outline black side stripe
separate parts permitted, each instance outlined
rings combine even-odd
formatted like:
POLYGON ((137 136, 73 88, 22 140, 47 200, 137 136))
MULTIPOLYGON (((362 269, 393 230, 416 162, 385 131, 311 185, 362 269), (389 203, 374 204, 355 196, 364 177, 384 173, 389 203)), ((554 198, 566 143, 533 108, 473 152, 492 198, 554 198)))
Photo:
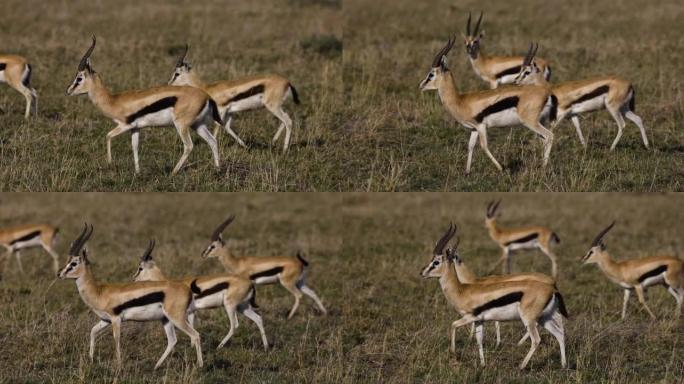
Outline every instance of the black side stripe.
POLYGON ((657 276, 658 275, 664 272, 668 269, 667 265, 662 265, 652 270, 641 275, 638 279, 640 283, 651 277, 657 276))
POLYGON ((514 292, 498 298, 482 305, 478 307, 473 311, 473 315, 476 316, 490 309, 505 306, 520 301, 523 295, 523 292, 514 292))
POLYGON ((519 73, 521 69, 521 65, 518 65, 504 70, 496 74, 495 77, 497 79, 504 77, 504 76, 517 74, 519 73))
POLYGON ((126 117, 126 123, 129 124, 142 117, 148 114, 154 113, 175 106, 177 100, 177 96, 171 96, 169 97, 163 98, 149 105, 130 115, 126 117))
POLYGON ((517 239, 510 241, 504 244, 505 245, 507 246, 516 243, 526 243, 534 239, 538 238, 539 234, 538 233, 534 233, 527 236, 517 239))
POLYGON ((480 123, 489 115, 497 113, 507 109, 513 108, 517 106, 520 98, 516 96, 505 98, 487 107, 475 116, 475 120, 480 123))
POLYGON ((201 293, 197 294, 196 293, 195 299, 197 299, 212 295, 213 294, 217 293, 226 289, 229 287, 229 283, 225 282, 223 282, 215 285, 205 290, 201 291, 201 293))
POLYGON ((609 90, 609 86, 605 85, 604 85, 597 88, 591 92, 586 94, 582 96, 570 103, 570 105, 581 103, 585 101, 590 100, 608 92, 609 90))
POLYGON ((6 63, 0 63, 0 71, 4 71, 6 67, 6 63))
POLYGON ((260 84, 240 93, 239 93, 228 100, 227 104, 231 102, 236 102, 240 100, 244 99, 263 93, 265 88, 263 84, 260 84))
POLYGON ((153 292, 140 297, 130 300, 119 305, 113 308, 114 315, 118 315, 125 310, 134 307, 144 306, 160 302, 163 302, 165 296, 164 292, 153 292))
POLYGON ((40 235, 41 231, 40 230, 36 230, 29 233, 17 239, 11 241, 9 245, 13 245, 17 243, 27 241, 32 239, 40 235))
POLYGON ((260 272, 250 275, 250 279, 253 280, 262 277, 274 276, 280 273, 285 269, 282 267, 276 267, 271 269, 260 272))

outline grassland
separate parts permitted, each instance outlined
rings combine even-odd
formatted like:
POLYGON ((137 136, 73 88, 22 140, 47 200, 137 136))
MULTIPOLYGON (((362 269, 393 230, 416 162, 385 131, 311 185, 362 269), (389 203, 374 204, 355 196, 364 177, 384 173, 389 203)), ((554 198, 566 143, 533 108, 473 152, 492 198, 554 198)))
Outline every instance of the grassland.
POLYGON ((684 43, 682 39, 684 8, 679 1, 665 0, 646 4, 638 0, 552 2, 540 0, 506 1, 483 0, 473 1, 349 0, 344 2, 344 84, 347 100, 344 130, 352 155, 344 164, 342 190, 459 191, 657 191, 682 189, 684 158, 684 116, 681 67, 684 43), (554 81, 572 80, 615 73, 632 81, 637 91, 637 112, 643 116, 654 150, 643 149, 637 127, 629 123, 615 153, 607 151, 618 129, 606 111, 589 115, 581 121, 590 145, 586 150, 581 146, 569 121, 558 126, 549 167, 541 168, 541 143, 524 127, 489 130, 489 148, 506 169, 499 173, 479 147, 475 150, 472 174, 464 176, 468 133, 447 114, 434 92, 420 93, 417 85, 426 76, 435 53, 443 46, 450 35, 456 34, 459 40, 448 59, 457 87, 461 92, 486 89, 486 85, 474 75, 460 40, 460 32, 464 32, 468 11, 476 12, 485 10, 483 51, 496 55, 524 54, 530 41, 540 43, 539 56, 551 61, 554 81))
POLYGON ((199 257, 215 224, 231 211, 238 216, 226 233, 237 254, 267 255, 305 253, 312 265, 308 280, 329 309, 329 316, 319 316, 312 303, 304 302, 295 318, 288 322, 285 317, 292 304, 292 297, 281 287, 260 287, 257 299, 273 349, 267 353, 263 352, 257 328, 243 317, 233 339, 219 352, 215 348, 228 330, 227 316, 220 309, 199 314, 198 329, 202 336, 205 367, 198 370, 188 337, 181 336, 174 352, 157 373, 151 370, 167 344, 160 324, 124 323, 122 338, 124 369, 120 375, 115 375, 112 335, 108 332, 97 341, 95 364, 88 360, 88 334, 97 319, 81 301, 73 281, 56 280, 46 253, 36 250, 23 251, 22 257, 26 275, 20 275, 12 258, 0 282, 0 383, 105 383, 110 382, 132 383, 339 382, 343 374, 343 296, 345 280, 327 272, 344 270, 347 266, 338 256, 341 245, 341 220, 334 220, 341 204, 341 196, 332 194, 90 194, 2 194, 0 226, 44 219, 61 227, 58 248, 64 262, 67 248, 85 219, 93 223, 95 230, 89 246, 95 277, 107 281, 130 281, 140 254, 151 236, 157 239, 156 257, 169 274, 176 276, 219 272, 223 268, 216 262, 203 260, 199 257))
POLYGON ((334 129, 340 119, 337 108, 341 103, 341 6, 336 0, 236 1, 94 1, 80 0, 66 2, 9 0, 0 2, 0 52, 20 54, 30 59, 34 70, 33 83, 39 94, 39 118, 23 121, 24 98, 4 85, 0 89, 0 191, 210 191, 215 190, 302 191, 337 190, 338 167, 335 160, 342 151, 334 129), (240 149, 225 133, 219 138, 222 167, 217 172, 211 164, 211 155, 207 145, 194 134, 195 148, 184 171, 175 178, 168 175, 183 151, 174 128, 148 129, 141 132, 141 175, 134 176, 129 135, 122 135, 113 141, 114 164, 108 166, 105 156, 105 134, 115 126, 99 112, 86 97, 67 98, 64 91, 74 78, 76 68, 92 34, 98 36, 98 46, 92 58, 94 68, 113 91, 139 89, 165 84, 171 76, 176 55, 187 41, 191 46, 189 58, 206 81, 233 79, 244 75, 273 72, 287 76, 297 88, 302 100, 301 107, 289 102, 284 106, 295 122, 290 153, 281 155, 281 146, 269 148, 278 123, 274 117, 262 110, 242 114, 234 120, 234 128, 251 148, 247 151, 240 149))
MULTIPOLYGON (((345 275, 354 276, 345 286, 345 328, 346 371, 349 382, 424 383, 681 383, 684 376, 683 322, 673 320, 674 300, 663 288, 653 288, 648 293, 647 301, 659 318, 653 322, 635 300, 630 302, 626 321, 619 320, 623 294, 619 287, 607 280, 595 266, 583 266, 580 262, 595 234, 613 218, 619 222, 605 240, 614 258, 623 259, 659 253, 683 255, 681 211, 683 199, 678 195, 596 194, 508 194, 504 195, 412 193, 408 194, 356 194, 344 196, 345 231, 341 256, 345 263, 345 275), (418 275, 431 258, 432 248, 451 220, 460 226, 460 251, 465 262, 479 274, 485 273, 500 256, 500 250, 489 238, 483 223, 487 200, 503 197, 501 226, 538 224, 551 226, 562 240, 555 250, 559 258, 559 286, 565 297, 571 317, 566 323, 569 369, 561 369, 557 343, 548 333, 542 334, 542 343, 526 371, 518 371, 517 366, 528 351, 529 345, 515 346, 522 333, 521 324, 510 323, 502 327, 503 345, 494 350, 494 329, 490 324, 485 331, 485 354, 488 366, 484 369, 479 367, 475 340, 469 341, 466 328, 457 333, 457 355, 450 355, 448 349, 450 324, 459 317, 443 296, 436 279, 424 280, 418 275)), ((514 271, 550 272, 549 260, 539 251, 520 251, 513 258, 514 271)))

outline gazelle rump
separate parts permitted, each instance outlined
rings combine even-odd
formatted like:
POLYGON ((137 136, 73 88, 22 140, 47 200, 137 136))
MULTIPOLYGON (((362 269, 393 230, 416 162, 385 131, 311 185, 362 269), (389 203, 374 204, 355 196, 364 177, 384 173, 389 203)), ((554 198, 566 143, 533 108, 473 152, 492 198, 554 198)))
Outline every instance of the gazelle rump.
POLYGON ((431 260, 421 273, 424 278, 438 278, 443 292, 450 304, 461 314, 462 318, 453 322, 451 326, 451 352, 455 354, 455 329, 472 323, 476 323, 476 335, 481 366, 485 365, 483 346, 483 322, 488 321, 507 321, 520 320, 526 328, 531 340, 530 350, 520 365, 520 369, 525 368, 541 341, 536 325, 541 325, 551 333, 559 343, 562 367, 566 367, 564 329, 562 317, 568 317, 561 294, 551 285, 532 280, 518 281, 505 281, 494 283, 476 283, 466 284, 460 281, 453 264, 454 260, 451 253, 445 254, 444 249, 456 232, 456 227, 451 223, 449 228, 436 244, 431 260))
POLYGON ((238 326, 237 312, 241 313, 254 322, 259 330, 264 348, 268 351, 269 345, 263 325, 263 318, 253 309, 258 308, 256 304, 256 292, 254 284, 249 279, 230 274, 220 274, 208 276, 188 277, 176 280, 167 278, 153 259, 152 254, 155 244, 152 240, 142 256, 139 263, 138 268, 134 276, 134 281, 179 281, 192 289, 194 302, 193 311, 189 315, 189 322, 194 328, 194 311, 215 308, 224 308, 229 318, 230 328, 228 333, 217 347, 218 350, 229 341, 238 326))
POLYGON ((189 287, 183 283, 166 281, 160 282, 133 282, 116 284, 102 283, 96 280, 91 271, 87 250, 82 248, 93 233, 93 227, 86 225, 82 233, 71 245, 67 263, 58 274, 59 279, 74 279, 83 302, 99 317, 100 321, 91 329, 89 355, 92 362, 94 357, 95 339, 111 326, 116 348, 116 358, 118 366, 122 367, 122 358, 120 342, 121 323, 125 321, 159 321, 163 324, 168 343, 165 351, 155 365, 155 370, 161 365, 173 349, 177 341, 175 328, 179 329, 189 336, 196 350, 198 367, 203 365, 199 334, 188 321, 188 313, 193 311, 192 294, 189 287))
MULTIPOLYGON (((289 147, 292 125, 292 120, 283 108, 284 102, 291 96, 295 104, 300 104, 297 91, 288 79, 282 76, 275 74, 255 75, 229 81, 220 81, 212 83, 205 83, 186 59, 188 48, 187 44, 182 54, 178 59, 169 85, 186 85, 201 88, 211 96, 217 103, 219 114, 224 122, 224 127, 227 133, 241 146, 247 148, 244 142, 231 128, 233 114, 244 111, 264 108, 276 117, 281 123, 272 140, 274 145, 284 130, 285 136, 283 146, 283 152, 287 151, 289 147)), ((214 131, 214 136, 218 138, 220 130, 218 126, 214 131)))
POLYGON ((282 256, 242 257, 234 256, 222 236, 222 232, 234 220, 234 216, 230 216, 215 229, 210 238, 211 242, 202 253, 202 258, 218 258, 227 272, 247 277, 258 285, 279 283, 294 296, 295 301, 288 315, 288 319, 292 318, 300 305, 300 301, 303 295, 310 297, 316 304, 320 311, 325 315, 327 312, 322 302, 315 292, 306 283, 306 270, 309 263, 299 254, 294 257, 282 256))
MULTIPOLYGON (((463 35, 466 52, 471 65, 477 76, 488 83, 491 89, 497 88, 500 84, 513 84, 517 75, 520 71, 523 60, 523 56, 489 56, 484 53, 481 47, 481 41, 484 36, 484 31, 480 32, 480 26, 483 15, 482 11, 476 23, 475 29, 471 32, 471 14, 469 13, 466 29, 466 34, 463 35)), ((538 65, 541 72, 545 79, 549 80, 551 76, 551 67, 542 59, 538 59, 538 65)))
POLYGON ((547 165, 553 141, 553 133, 544 127, 541 122, 545 114, 553 115, 555 111, 555 102, 549 90, 543 87, 531 86, 523 88, 519 87, 504 87, 491 90, 467 93, 461 93, 457 90, 452 74, 446 64, 446 56, 453 47, 455 39, 450 39, 446 45, 434 57, 431 68, 426 78, 419 85, 420 91, 437 90, 442 104, 457 122, 471 131, 468 146, 466 173, 470 172, 473 150, 479 138, 480 146, 500 172, 502 167, 489 150, 487 139, 487 129, 494 127, 506 127, 522 124, 540 136, 544 145, 543 156, 543 164, 547 165))
POLYGON ((211 148, 215 167, 219 166, 218 144, 209 129, 214 121, 221 123, 216 104, 204 91, 194 87, 181 87, 165 86, 136 91, 130 91, 112 94, 105 85, 99 74, 92 69, 90 58, 97 42, 93 35, 92 44, 81 60, 75 79, 66 91, 67 95, 76 95, 87 94, 95 106, 107 117, 113 120, 118 125, 107 134, 107 162, 112 163, 111 148, 111 140, 122 133, 130 132, 136 174, 140 171, 138 151, 140 129, 145 127, 174 125, 184 146, 183 154, 172 171, 172 175, 177 173, 185 163, 193 148, 191 130, 195 130, 199 135, 211 148))
POLYGON ((650 256, 631 260, 617 261, 612 259, 603 240, 608 231, 614 227, 614 221, 609 226, 602 230, 593 241, 589 250, 582 260, 583 264, 596 264, 610 281, 619 285, 624 291, 623 304, 621 318, 625 319, 628 300, 632 291, 636 292, 639 301, 653 319, 657 318, 646 303, 644 293, 649 286, 664 285, 676 301, 676 308, 675 317, 680 318, 684 296, 684 262, 679 258, 672 256, 650 256))
POLYGON ((5 266, 10 260, 13 253, 16 258, 18 267, 21 273, 24 273, 22 264, 20 250, 38 247, 42 248, 53 258, 53 269, 56 274, 59 269, 59 255, 54 249, 54 245, 59 228, 46 224, 28 224, 5 228, 0 228, 0 245, 4 246, 6 250, 5 258, 4 262, 0 260, 0 279, 5 266))
POLYGON ((640 130, 644 146, 649 149, 649 144, 642 118, 635 113, 635 91, 633 85, 628 81, 617 76, 608 76, 596 77, 588 79, 551 84, 544 76, 539 64, 535 58, 538 45, 531 45, 524 63, 515 79, 515 83, 519 85, 537 85, 547 87, 558 100, 558 110, 552 128, 560 123, 564 118, 569 117, 575 128, 582 145, 586 147, 586 142, 582 133, 579 120, 580 114, 606 109, 614 119, 618 127, 618 132, 610 148, 611 151, 615 149, 622 135, 625 124, 624 118, 631 120, 640 130))
POLYGON ((25 119, 30 116, 32 110, 37 117, 37 92, 31 85, 31 80, 32 68, 27 59, 21 56, 15 55, 0 54, 0 83, 5 83, 23 95, 26 101, 25 114, 25 119))
POLYGON ((558 273, 557 258, 551 249, 552 243, 560 244, 560 239, 558 235, 550 229, 546 227, 538 226, 515 228, 502 228, 497 225, 498 208, 501 201, 496 202, 490 202, 487 208, 485 220, 485 224, 492 240, 496 242, 502 250, 503 254, 499 261, 494 265, 493 270, 500 264, 502 264, 502 273, 510 273, 511 269, 511 251, 522 249, 539 249, 550 259, 552 267, 552 276, 555 281, 558 277, 558 273))

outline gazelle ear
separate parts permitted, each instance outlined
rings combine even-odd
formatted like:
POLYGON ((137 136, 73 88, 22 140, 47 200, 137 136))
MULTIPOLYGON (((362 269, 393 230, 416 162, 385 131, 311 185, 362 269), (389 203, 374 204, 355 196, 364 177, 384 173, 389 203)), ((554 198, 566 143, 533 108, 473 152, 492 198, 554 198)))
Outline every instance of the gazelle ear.
POLYGON ((484 38, 485 34, 485 32, 486 31, 482 30, 479 35, 479 39, 480 39, 484 38))
POLYGON ((85 264, 89 264, 89 260, 88 257, 89 253, 86 246, 82 250, 82 258, 85 263, 85 264))
POLYGON ((445 70, 447 66, 447 59, 446 55, 443 55, 440 61, 440 65, 441 69, 445 70))
POLYGON ((218 237, 218 239, 221 244, 221 245, 225 245, 225 242, 222 236, 222 234, 219 234, 218 237))

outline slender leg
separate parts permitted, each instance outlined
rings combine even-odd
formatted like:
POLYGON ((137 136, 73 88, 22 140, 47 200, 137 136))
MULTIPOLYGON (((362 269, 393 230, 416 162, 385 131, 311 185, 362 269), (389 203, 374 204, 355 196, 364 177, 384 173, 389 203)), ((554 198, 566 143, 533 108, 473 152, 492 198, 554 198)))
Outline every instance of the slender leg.
POLYGON ((555 280, 557 277, 558 272, 557 263, 557 259, 555 255, 548 247, 539 245, 539 249, 550 259, 552 266, 552 276, 555 280))
POLYGON ((110 323, 102 320, 96 324, 91 330, 90 335, 90 346, 89 355, 91 362, 94 360, 95 344, 96 339, 109 327, 110 323))
POLYGON ((529 321, 526 325, 529 334, 531 339, 531 347, 528 353, 520 365, 520 370, 524 369, 527 365, 532 356, 536 350, 540 343, 540 337, 538 332, 537 325, 536 321, 529 321))
POLYGON ((668 286, 668 291, 675 299, 677 304, 676 307, 675 318, 679 318, 681 314, 682 302, 683 304, 684 298, 684 290, 681 291, 683 292, 679 292, 670 286, 668 286))
POLYGON ((500 322, 496 321, 495 322, 496 338, 496 342, 495 347, 498 347, 501 343, 500 326, 500 322))
POLYGON ((188 314, 188 321, 193 328, 195 328, 195 314, 196 313, 192 312, 188 314))
POLYGON ((53 268, 56 274, 59 270, 59 257, 52 247, 42 243, 41 244, 45 251, 49 253, 53 260, 53 268))
POLYGON ((475 334, 475 329, 476 325, 475 323, 471 323, 471 326, 469 336, 469 341, 470 339, 471 341, 475 334))
POLYGON ((115 137, 121 134, 126 131, 128 127, 121 125, 119 125, 107 133, 106 137, 107 153, 107 161, 110 165, 112 163, 111 144, 111 140, 115 137))
POLYGON ((609 112, 616 122, 618 126, 618 132, 610 148, 611 151, 613 151, 617 145, 623 133, 623 129, 625 125, 625 122, 622 115, 619 111, 608 109, 609 112))
POLYGON ((466 174, 469 174, 470 172, 472 161, 472 157, 474 148, 478 140, 478 136, 479 134, 477 130, 472 130, 470 136, 468 144, 467 164, 466 167, 466 174))
POLYGON ((203 361, 201 347, 200 337, 198 332, 188 323, 187 318, 180 319, 176 319, 172 318, 167 316, 172 323, 176 327, 190 337, 191 342, 194 341, 194 345, 196 350, 198 366, 201 367, 203 366, 203 361))
POLYGON ((650 315, 652 319, 656 320, 656 317, 651 310, 647 305, 645 301, 644 294, 643 286, 639 284, 635 286, 635 290, 639 301, 650 315))
POLYGON ((490 159, 494 164, 499 171, 503 170, 502 166, 498 162, 491 153, 488 148, 486 129, 486 125, 478 125, 477 128, 478 134, 480 141, 480 145, 483 150, 490 159))
POLYGON ((233 335, 236 327, 235 324, 237 319, 236 312, 236 307, 230 303, 224 302, 224 306, 228 315, 230 324, 230 328, 228 333, 217 347, 217 350, 223 347, 229 340, 233 335))
POLYGON ((140 130, 138 129, 134 129, 132 130, 131 131, 131 142, 134 160, 134 166, 135 172, 136 174, 140 172, 139 161, 139 154, 138 150, 139 146, 139 136, 140 130))
POLYGON ((243 140, 239 138, 239 136, 231 129, 232 115, 228 114, 227 113, 227 118, 224 127, 226 131, 241 147, 246 148, 248 148, 247 147, 243 140))
POLYGON ((324 315, 328 313, 326 309, 323 305, 320 299, 313 290, 309 287, 303 284, 300 286, 301 292, 314 300, 319 309, 324 315))
POLYGON ((575 128, 581 143, 583 147, 586 147, 586 142, 583 136, 582 130, 581 130, 579 118, 576 114, 571 117, 571 121, 575 128))
POLYGON ((183 153, 181 157, 171 173, 172 176, 176 174, 181 168, 187 159, 193 148, 193 144, 189 129, 188 127, 177 124, 176 128, 184 146, 183 153))
POLYGON ((476 318, 471 315, 466 315, 460 319, 453 322, 451 326, 451 341, 450 352, 455 353, 456 344, 455 343, 456 329, 462 326, 464 326, 476 321, 476 318))
POLYGON ((177 337, 175 331, 174 325, 167 319, 163 324, 164 330, 166 334, 167 340, 167 346, 164 352, 160 358, 157 362, 154 367, 155 370, 159 368, 164 361, 174 348, 177 342, 177 337))
POLYGON ((626 313, 628 301, 630 297, 631 291, 630 289, 624 289, 623 304, 621 316, 621 320, 622 318, 624 320, 626 317, 626 313))
POLYGON ((205 124, 198 126, 197 131, 200 137, 210 146, 212 153, 215 167, 219 168, 219 158, 217 141, 216 140, 209 130, 205 124))
POLYGON ((555 320, 551 319, 544 323, 544 328, 548 330, 556 339, 559 345, 561 357, 561 363, 563 368, 567 368, 567 362, 566 358, 565 349, 564 330, 562 326, 558 324, 555 320))
POLYGON ((17 249, 14 253, 18 266, 19 270, 21 274, 24 274, 24 271, 23 266, 21 261, 21 257, 20 250, 17 249))
MULTIPOLYGON (((281 122, 284 126, 285 130, 285 137, 283 147, 283 152, 287 152, 289 146, 291 133, 292 121, 288 114, 280 107, 274 108, 268 108, 270 112, 274 114, 281 122)), ((277 141, 279 134, 277 132, 273 139, 273 144, 277 141)))
POLYGON ((523 121, 523 124, 528 128, 542 137, 542 140, 544 144, 543 159, 543 165, 546 166, 549 159, 554 137, 554 134, 535 119, 531 121, 523 121))
POLYGON ((504 247, 503 250, 503 256, 505 263, 504 261, 502 272, 504 274, 510 274, 511 272, 511 262, 510 251, 508 247, 504 247))
POLYGON ((243 314, 255 323, 259 330, 264 348, 266 351, 269 349, 269 345, 265 330, 263 325, 263 321, 261 316, 257 312, 256 313, 250 305, 243 312, 243 314))
POLYGON ((295 285, 297 284, 292 284, 284 283, 281 279, 281 284, 291 293, 294 295, 295 301, 291 310, 289 313, 287 318, 290 319, 293 317, 298 308, 300 304, 300 301, 303 295, 301 290, 295 285))
POLYGON ((485 364, 485 361, 483 349, 483 337, 484 329, 483 322, 477 322, 476 325, 476 338, 478 346, 478 351, 480 359, 480 363, 484 368, 485 364))
POLYGON ((522 337, 517 343, 517 345, 521 345, 530 337, 529 332, 526 331, 526 332, 522 337))
POLYGON ((272 140, 272 143, 275 144, 282 133, 285 129, 285 124, 281 122, 272 140))
POLYGON ((633 122, 639 127, 643 142, 645 147, 649 149, 649 144, 645 128, 642 119, 632 111, 628 111, 625 113, 625 117, 633 122))
POLYGON ((122 367, 122 357, 120 341, 121 321, 120 317, 111 319, 111 323, 113 334, 115 345, 117 365, 119 369, 122 367))

